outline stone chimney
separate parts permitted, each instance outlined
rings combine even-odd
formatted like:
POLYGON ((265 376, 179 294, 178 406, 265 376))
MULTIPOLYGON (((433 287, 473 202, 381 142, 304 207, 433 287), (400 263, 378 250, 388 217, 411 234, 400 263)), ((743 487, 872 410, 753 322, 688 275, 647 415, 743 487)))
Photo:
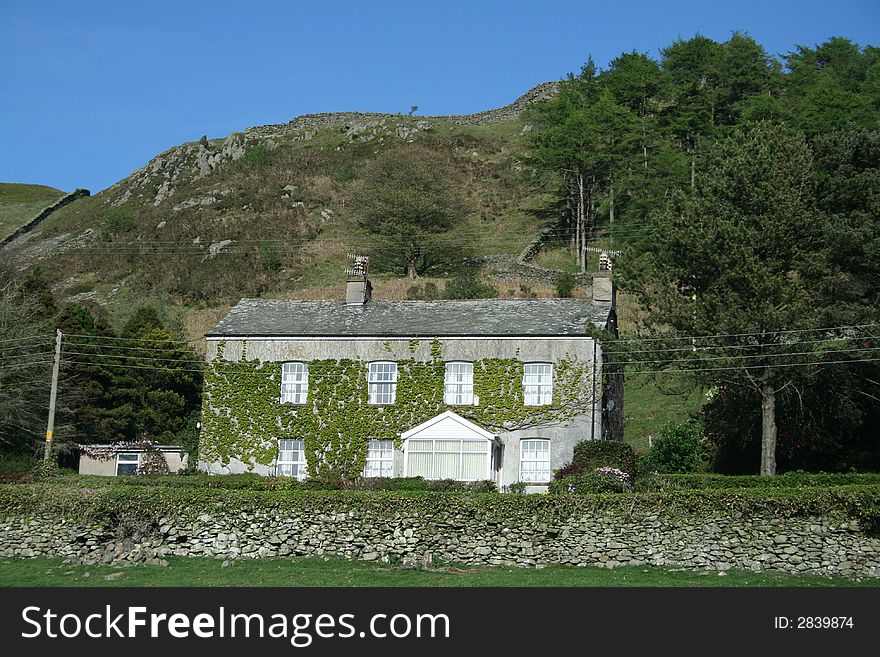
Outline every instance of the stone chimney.
POLYGON ((348 305, 363 305, 370 301, 372 289, 368 276, 369 257, 352 253, 348 253, 348 257, 355 261, 353 266, 345 270, 347 275, 346 297, 345 302, 348 305))
POLYGON ((613 308, 616 304, 616 291, 611 279, 612 271, 612 265, 610 257, 607 252, 602 252, 599 257, 599 271, 593 273, 592 280, 592 304, 599 306, 609 306, 613 308))

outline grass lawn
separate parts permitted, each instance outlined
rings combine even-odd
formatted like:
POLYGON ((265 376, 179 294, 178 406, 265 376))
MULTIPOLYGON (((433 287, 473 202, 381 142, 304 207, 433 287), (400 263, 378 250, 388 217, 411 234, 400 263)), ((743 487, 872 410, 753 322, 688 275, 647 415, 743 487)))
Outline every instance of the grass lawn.
POLYGON ((594 567, 553 566, 544 568, 472 567, 448 568, 442 572, 402 569, 383 564, 319 558, 238 560, 226 568, 218 558, 168 558, 168 565, 104 566, 65 565, 58 559, 5 559, 0 562, 0 586, 12 587, 73 586, 104 587, 226 587, 249 586, 336 587, 594 587, 617 586, 648 587, 782 587, 879 586, 880 580, 851 580, 810 575, 741 571, 729 571, 724 574, 714 571, 683 571, 647 566, 620 567, 612 570, 594 567))

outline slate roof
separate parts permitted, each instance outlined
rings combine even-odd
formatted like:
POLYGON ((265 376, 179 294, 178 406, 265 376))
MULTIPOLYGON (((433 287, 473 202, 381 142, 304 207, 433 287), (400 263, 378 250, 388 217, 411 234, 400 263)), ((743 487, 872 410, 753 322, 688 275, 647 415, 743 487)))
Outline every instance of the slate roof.
POLYGON ((608 320, 610 306, 597 306, 588 301, 569 299, 510 299, 422 301, 371 301, 363 305, 348 305, 339 301, 280 301, 253 299, 242 299, 205 337, 253 336, 330 337, 365 336, 370 337, 519 336, 584 336, 588 323, 604 328, 608 320))

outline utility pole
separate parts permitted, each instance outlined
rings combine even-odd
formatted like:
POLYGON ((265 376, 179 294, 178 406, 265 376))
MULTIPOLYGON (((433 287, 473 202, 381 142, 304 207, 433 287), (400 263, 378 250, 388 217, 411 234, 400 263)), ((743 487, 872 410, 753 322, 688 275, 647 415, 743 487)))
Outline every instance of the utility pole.
POLYGON ((47 425, 44 457, 44 461, 49 461, 51 452, 51 442, 53 437, 58 380, 59 374, 62 339, 62 333, 60 329, 56 329, 55 353, 52 374, 48 421, 47 425))

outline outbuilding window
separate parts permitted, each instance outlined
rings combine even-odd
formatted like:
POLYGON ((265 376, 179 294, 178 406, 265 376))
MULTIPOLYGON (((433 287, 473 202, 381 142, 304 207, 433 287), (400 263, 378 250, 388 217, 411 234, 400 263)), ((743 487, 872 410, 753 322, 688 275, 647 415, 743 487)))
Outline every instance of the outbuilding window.
POLYGON ((116 472, 116 476, 136 475, 139 464, 140 453, 117 453, 116 472))

